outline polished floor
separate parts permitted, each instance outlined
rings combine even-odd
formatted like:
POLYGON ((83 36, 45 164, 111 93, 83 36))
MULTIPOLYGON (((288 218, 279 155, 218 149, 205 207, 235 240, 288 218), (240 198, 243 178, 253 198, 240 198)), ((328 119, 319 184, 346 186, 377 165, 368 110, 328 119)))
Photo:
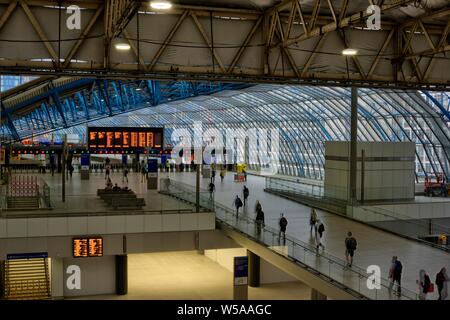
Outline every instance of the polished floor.
MULTIPOLYGON (((322 211, 318 211, 318 217, 324 222, 325 230, 322 242, 325 246, 326 252, 345 260, 345 250, 344 241, 348 231, 352 232, 358 242, 358 247, 355 253, 354 264, 364 269, 371 265, 378 265, 382 272, 382 277, 387 278, 392 256, 396 255, 403 264, 403 272, 402 283, 405 288, 413 292, 418 292, 416 281, 419 277, 420 268, 426 270, 433 281, 442 267, 450 268, 450 254, 445 252, 417 242, 400 237, 352 220, 322 211)), ((264 192, 265 178, 249 175, 247 183, 234 182, 232 173, 228 173, 222 183, 217 176, 215 183, 216 187, 215 200, 220 203, 231 208, 236 195, 242 196, 243 184, 250 189, 249 203, 243 213, 255 218, 254 206, 258 199, 262 205, 266 222, 269 226, 278 227, 279 214, 283 212, 288 221, 287 234, 292 236, 306 243, 315 244, 314 232, 310 233, 309 220, 311 208, 264 192)), ((195 173, 168 173, 171 178, 187 183, 195 184, 195 173)), ((206 188, 210 179, 201 179, 202 187, 206 188)), ((429 299, 437 299, 437 293, 427 295, 429 299)))
MULTIPOLYGON (((348 231, 352 231, 358 242, 358 247, 355 254, 354 264, 364 269, 371 265, 378 265, 381 269, 383 278, 387 278, 391 257, 396 254, 403 263, 403 286, 413 292, 418 292, 417 281, 420 269, 426 269, 433 282, 437 273, 443 266, 450 270, 450 255, 440 250, 374 228, 364 224, 322 211, 318 211, 318 216, 324 222, 325 230, 322 242, 325 246, 326 252, 344 260, 344 240, 348 231)), ((227 173, 223 183, 216 177, 216 201, 232 208, 234 196, 242 194, 242 188, 245 183, 250 189, 249 203, 243 212, 250 217, 255 217, 254 207, 257 200, 261 202, 265 215, 266 224, 278 228, 278 219, 282 211, 288 219, 287 234, 309 244, 315 244, 314 233, 310 232, 309 222, 310 208, 305 206, 264 192, 265 181, 263 177, 249 175, 246 183, 233 182, 233 173, 227 173)), ((109 211, 103 201, 96 196, 96 189, 104 187, 105 180, 102 173, 91 174, 90 180, 82 180, 76 172, 66 183, 66 202, 61 202, 61 176, 46 174, 40 175, 51 186, 52 198, 55 208, 52 212, 63 211, 67 213, 73 212, 80 212, 109 211)), ((146 184, 141 182, 139 173, 130 173, 128 186, 132 189, 141 197, 145 197, 147 205, 143 210, 171 210, 193 208, 187 204, 159 194, 153 190, 147 191, 146 184)), ((195 173, 160 173, 160 178, 168 175, 173 179, 195 185, 195 173)), ((122 174, 118 172, 111 175, 112 181, 121 185, 122 174)), ((201 179, 202 187, 206 188, 210 179, 201 179)), ((429 294, 429 299, 437 299, 437 293, 429 294)))
MULTIPOLYGON (((111 295, 77 297, 73 299, 81 299, 98 300, 102 299, 123 300, 204 300, 233 300, 233 274, 225 268, 202 254, 192 251, 174 252, 135 254, 128 255, 128 294, 123 296, 111 295)), ((250 300, 309 300, 311 293, 310 288, 298 282, 283 282, 285 283, 265 284, 258 288, 249 288, 248 294, 250 300)))

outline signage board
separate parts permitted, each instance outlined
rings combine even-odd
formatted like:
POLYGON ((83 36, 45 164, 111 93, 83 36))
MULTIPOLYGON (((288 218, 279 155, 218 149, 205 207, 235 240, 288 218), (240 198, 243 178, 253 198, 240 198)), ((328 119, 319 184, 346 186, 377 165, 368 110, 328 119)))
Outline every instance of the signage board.
POLYGON ((147 148, 162 149, 163 133, 163 128, 128 127, 88 127, 88 147, 91 149, 118 149, 123 150, 140 148, 142 149, 147 148))
POLYGON ((73 257, 77 258, 78 257, 103 257, 103 239, 100 237, 88 237, 84 238, 80 237, 80 238, 72 238, 73 252, 73 257))
POLYGON ((240 257, 234 257, 234 285, 247 285, 248 281, 248 257, 246 256, 242 256, 240 257))
POLYGON ((48 258, 48 253, 46 252, 35 252, 31 253, 21 253, 7 254, 7 260, 22 259, 31 259, 44 258, 48 258))

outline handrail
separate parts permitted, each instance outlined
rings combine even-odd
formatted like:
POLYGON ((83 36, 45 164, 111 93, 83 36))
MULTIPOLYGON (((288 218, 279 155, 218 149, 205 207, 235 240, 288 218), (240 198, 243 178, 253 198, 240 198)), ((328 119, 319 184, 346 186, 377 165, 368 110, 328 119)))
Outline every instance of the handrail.
MULTIPOLYGON (((242 214, 239 218, 236 214, 235 211, 222 204, 215 202, 216 214, 216 219, 227 224, 229 224, 242 232, 245 232, 244 228, 239 226, 239 221, 244 221, 248 231, 250 226, 253 231, 258 228, 258 223, 253 219, 242 214), (234 224, 230 224, 226 216, 230 216, 234 222, 234 224), (224 213, 225 217, 221 217, 222 213, 224 213)), ((320 253, 315 247, 291 236, 286 235, 286 242, 291 242, 293 247, 301 248, 306 253, 307 252, 313 256, 331 264, 337 265, 339 268, 343 268, 347 265, 345 261, 327 252, 320 253)), ((347 270, 359 279, 367 279, 368 276, 365 270, 357 266, 354 266, 347 270)), ((417 299, 417 294, 403 287, 402 288, 401 297, 405 299, 417 299)), ((272 235, 272 239, 278 236, 278 230, 272 227, 264 225, 261 227, 262 233, 267 232, 272 235)), ((381 287, 388 291, 390 281, 384 278, 381 278, 381 287)), ((252 240, 260 242, 258 239, 255 239, 255 235, 247 233, 247 234, 252 240)), ((295 255, 295 248, 294 253, 290 256, 289 252, 285 255, 290 258, 297 259, 295 255)), ((366 294, 361 293, 361 288, 357 289, 351 288, 366 297, 366 294)), ((173 186, 177 185, 178 181, 172 184, 173 186)), ((193 201, 193 199, 184 199, 188 201, 193 201)), ((309 266, 314 269, 318 266, 309 266)), ((270 248, 274 251, 277 252, 274 248, 270 248)), ((377 298, 377 293, 375 293, 375 298, 377 298)), ((330 271, 330 277, 333 278, 330 271)), ((304 260, 306 265, 306 257, 304 260)), ((191 190, 194 187, 190 186, 191 190)), ((336 281, 340 283, 337 279, 336 281)))
POLYGON ((71 212, 66 211, 56 212, 37 211, 32 213, 30 212, 23 213, 19 213, 11 211, 3 211, 1 218, 11 219, 24 218, 41 218, 64 217, 80 217, 103 216, 132 215, 152 215, 175 214, 190 213, 194 213, 194 209, 163 209, 159 210, 144 210, 146 211, 137 210, 133 211, 133 210, 120 211, 116 210, 112 211, 82 212, 73 211, 71 212))

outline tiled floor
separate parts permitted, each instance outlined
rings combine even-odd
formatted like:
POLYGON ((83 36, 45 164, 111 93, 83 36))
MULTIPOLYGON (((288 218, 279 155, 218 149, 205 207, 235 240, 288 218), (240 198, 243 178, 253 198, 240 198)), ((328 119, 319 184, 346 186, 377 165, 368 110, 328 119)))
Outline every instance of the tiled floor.
MULTIPOLYGON (((436 274, 443 267, 450 268, 450 255, 440 250, 409 240, 394 235, 348 219, 329 213, 318 211, 319 218, 324 222, 325 230, 323 240, 327 252, 344 260, 344 240, 348 231, 352 232, 358 241, 358 247, 355 253, 354 264, 363 268, 373 264, 381 267, 383 277, 387 278, 391 257, 396 254, 403 263, 403 286, 412 291, 418 292, 416 281, 419 276, 419 270, 424 268, 430 275, 433 282, 436 274)), ((216 178, 216 191, 215 200, 231 208, 233 204, 233 199, 237 194, 242 195, 242 188, 244 184, 250 189, 249 204, 244 213, 255 218, 254 206, 257 200, 261 202, 265 216, 266 224, 277 228, 280 212, 284 213, 288 220, 287 233, 306 243, 314 243, 314 237, 310 232, 309 222, 310 208, 306 206, 263 192, 265 182, 263 177, 249 176, 247 183, 234 183, 232 174, 228 173, 222 184, 220 178, 216 178)), ((171 178, 193 184, 195 183, 195 173, 170 173, 171 178)), ((209 179, 201 179, 203 188, 209 183, 209 179)), ((430 299, 437 298, 436 294, 429 294, 430 299)))
MULTIPOLYGON (((128 259, 128 294, 123 296, 109 295, 83 297, 75 299, 90 299, 94 300, 105 299, 161 300, 165 299, 178 300, 233 300, 233 276, 231 272, 205 256, 196 252, 188 251, 186 252, 173 252, 142 254, 129 254, 128 259)), ((257 288, 249 288, 249 300, 305 300, 310 299, 311 291, 308 287, 298 282, 284 282, 286 283, 267 284, 257 288)))

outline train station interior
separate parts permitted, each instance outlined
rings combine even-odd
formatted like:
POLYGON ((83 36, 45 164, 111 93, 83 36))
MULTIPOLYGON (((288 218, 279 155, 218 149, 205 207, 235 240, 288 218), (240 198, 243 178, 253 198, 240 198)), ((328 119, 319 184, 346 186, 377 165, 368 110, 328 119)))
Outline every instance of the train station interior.
POLYGON ((152 1, 106 0, 30 1, 0 0, 0 300, 448 300, 450 257, 450 0, 169 0, 152 1))

